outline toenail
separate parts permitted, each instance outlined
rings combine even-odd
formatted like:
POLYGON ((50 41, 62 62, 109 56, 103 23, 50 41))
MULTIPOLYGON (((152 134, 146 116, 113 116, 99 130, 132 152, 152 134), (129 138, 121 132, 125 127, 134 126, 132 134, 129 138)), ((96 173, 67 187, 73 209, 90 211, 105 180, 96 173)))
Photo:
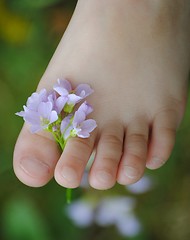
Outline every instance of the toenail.
POLYGON ((154 169, 155 168, 162 167, 160 166, 164 165, 165 162, 167 162, 157 157, 153 157, 150 161, 150 162, 147 163, 147 167, 150 168, 154 169))
POLYGON ((97 179, 101 182, 103 183, 107 183, 111 182, 113 178, 111 174, 105 171, 98 171, 96 175, 97 179))
POLYGON ((78 181, 78 176, 75 170, 70 167, 63 167, 61 174, 64 179, 68 182, 74 182, 78 181))
POLYGON ((125 174, 128 178, 133 179, 137 178, 139 176, 139 172, 136 168, 128 166, 124 166, 124 168, 125 174))
POLYGON ((26 158, 21 160, 20 165, 21 168, 26 174, 31 176, 32 177, 37 177, 37 178, 49 175, 50 171, 50 167, 45 163, 35 158, 26 158))

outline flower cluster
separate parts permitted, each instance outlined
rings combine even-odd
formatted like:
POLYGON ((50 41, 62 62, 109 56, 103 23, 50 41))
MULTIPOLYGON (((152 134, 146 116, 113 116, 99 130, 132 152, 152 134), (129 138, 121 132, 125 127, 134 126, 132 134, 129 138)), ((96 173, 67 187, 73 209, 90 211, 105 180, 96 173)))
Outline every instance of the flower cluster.
POLYGON ((106 197, 101 200, 99 198, 97 202, 87 200, 85 199, 77 200, 67 207, 66 212, 69 217, 77 226, 82 227, 88 227, 94 223, 97 225, 102 227, 115 226, 120 234, 125 237, 135 237, 142 231, 142 226, 134 211, 136 206, 136 202, 134 198, 122 196, 115 196, 110 197, 106 197))
MULTIPOLYGON (((97 191, 86 191, 85 195, 80 199, 74 201, 66 208, 66 212, 68 216, 76 226, 83 228, 90 227, 94 224, 97 226, 104 227, 114 226, 122 236, 131 238, 135 238, 143 231, 143 226, 140 219, 136 213, 136 208, 138 205, 138 195, 145 194, 153 189, 154 185, 155 185, 154 180, 147 175, 145 175, 137 182, 133 184, 124 187, 127 191, 130 196, 126 196, 126 192, 124 195, 116 195, 115 192, 108 195, 103 194, 102 199, 100 194, 97 196, 97 191)), ((87 171, 85 171, 81 183, 81 187, 86 190, 90 189, 87 171)), ((95 156, 92 154, 90 161, 93 162, 95 156)))
MULTIPOLYGON (((90 134, 97 126, 96 121, 92 119, 87 119, 87 117, 93 110, 92 106, 85 101, 81 105, 77 105, 92 93, 94 92, 88 84, 80 84, 74 89, 72 88, 71 83, 67 80, 62 80, 58 79, 52 90, 50 91, 43 89, 39 92, 34 92, 28 99, 26 104, 23 108, 24 110, 15 114, 23 118, 30 126, 31 133, 35 133, 39 131, 44 130, 51 132, 54 138, 63 151, 69 138, 77 136, 81 138, 88 138, 90 134)), ((70 203, 71 193, 71 189, 67 189, 67 202, 70 203)))
POLYGON ((15 114, 24 118, 25 122, 29 123, 31 132, 35 133, 41 130, 46 130, 52 133, 55 139, 59 144, 63 150, 67 140, 71 137, 77 136, 83 138, 88 138, 91 132, 95 129, 97 125, 95 120, 91 119, 86 119, 89 114, 94 110, 85 100, 78 108, 78 104, 88 96, 94 92, 88 84, 79 84, 74 90, 68 80, 60 80, 59 78, 51 91, 47 91, 46 89, 42 89, 39 93, 35 92, 29 97, 23 111, 17 113, 15 114))

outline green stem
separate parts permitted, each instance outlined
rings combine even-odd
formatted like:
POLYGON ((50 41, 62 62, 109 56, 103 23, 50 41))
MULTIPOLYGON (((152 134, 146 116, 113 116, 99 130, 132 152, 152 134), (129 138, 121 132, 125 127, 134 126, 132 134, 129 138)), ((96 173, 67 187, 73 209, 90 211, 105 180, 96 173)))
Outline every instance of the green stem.
POLYGON ((67 204, 70 204, 71 202, 72 193, 72 189, 68 188, 66 190, 66 196, 67 204))
MULTIPOLYGON (((66 145, 68 139, 66 140, 63 139, 62 135, 58 132, 54 132, 52 129, 52 127, 50 127, 46 130, 49 132, 51 132, 55 140, 59 145, 62 151, 64 151, 64 149, 66 145)), ((72 189, 68 188, 66 188, 66 201, 69 205, 71 203, 72 191, 72 189)))
MULTIPOLYGON (((68 188, 66 188, 66 200, 67 204, 70 204, 71 202, 72 193, 72 189, 68 188)), ((68 141, 64 141, 62 137, 61 138, 60 136, 59 141, 57 141, 62 150, 63 152, 66 145, 66 142, 68 141)))

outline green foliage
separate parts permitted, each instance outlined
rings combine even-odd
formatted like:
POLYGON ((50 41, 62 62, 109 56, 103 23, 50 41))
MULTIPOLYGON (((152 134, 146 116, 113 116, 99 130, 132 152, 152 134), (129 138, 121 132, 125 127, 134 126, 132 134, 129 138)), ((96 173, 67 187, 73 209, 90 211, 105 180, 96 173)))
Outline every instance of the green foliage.
POLYGON ((28 240, 47 240, 51 239, 48 227, 46 221, 32 202, 31 200, 25 198, 21 198, 21 196, 18 198, 14 198, 14 200, 11 200, 7 202, 3 212, 2 218, 3 220, 3 231, 6 239, 23 240, 27 239, 28 240))
POLYGON ((18 0, 20 1, 15 0, 11 0, 10 2, 11 6, 15 7, 16 8, 26 9, 37 8, 42 8, 46 7, 51 6, 60 2, 62 1, 60 0, 32 0, 34 1, 28 0, 18 0))

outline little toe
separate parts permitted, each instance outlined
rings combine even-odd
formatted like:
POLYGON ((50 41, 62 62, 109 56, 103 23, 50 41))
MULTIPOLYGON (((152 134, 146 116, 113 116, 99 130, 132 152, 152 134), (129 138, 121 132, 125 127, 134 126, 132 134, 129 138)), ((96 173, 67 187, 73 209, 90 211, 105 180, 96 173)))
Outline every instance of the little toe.
POLYGON ((145 167, 146 163, 147 152, 148 132, 149 132, 148 121, 147 121, 143 118, 137 118, 129 123, 126 130, 124 146, 124 151, 120 164, 118 171, 117 178, 118 183, 123 185, 135 183, 137 181, 141 178, 144 172, 145 167))
POLYGON ((56 143, 54 141, 49 135, 41 134, 32 134, 29 129, 27 125, 25 124, 18 138, 15 148, 13 161, 13 165, 15 173, 19 180, 25 184, 29 186, 35 187, 39 187, 44 185, 53 177, 54 169, 58 159, 59 159, 60 153, 56 143))
POLYGON ((61 156, 56 166, 54 176, 56 181, 62 186, 68 188, 75 188, 79 186, 87 163, 90 157, 93 150, 94 145, 96 136, 96 132, 97 131, 93 132, 89 138, 82 138, 74 137, 70 139, 69 139, 61 156))
POLYGON ((121 159, 123 146, 124 129, 122 125, 123 124, 116 123, 114 124, 107 124, 107 125, 103 130, 100 137, 97 148, 95 159, 91 168, 89 176, 89 181, 91 186, 96 189, 103 190, 108 189, 114 186, 116 179, 117 171, 120 159, 121 159))
POLYGON ((164 111, 156 115, 155 120, 154 118, 153 124, 151 138, 149 149, 148 157, 146 165, 148 169, 156 169, 162 166, 168 159, 171 153, 175 143, 176 131, 179 122, 176 111, 170 110, 172 111, 164 111))

